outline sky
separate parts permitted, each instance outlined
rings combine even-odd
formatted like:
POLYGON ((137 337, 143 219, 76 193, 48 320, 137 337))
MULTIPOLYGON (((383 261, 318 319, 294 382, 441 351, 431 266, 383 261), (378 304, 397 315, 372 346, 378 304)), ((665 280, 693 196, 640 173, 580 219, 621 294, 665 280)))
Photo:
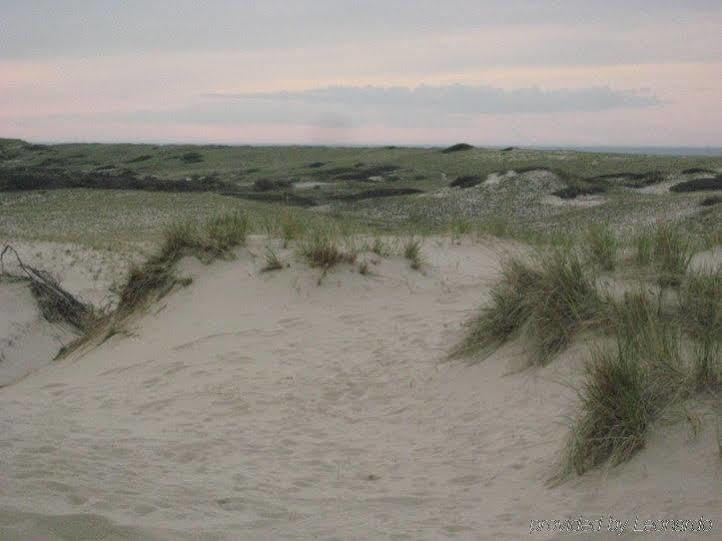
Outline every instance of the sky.
POLYGON ((722 146, 722 2, 718 0, 443 0, 0 0, 0 137, 19 137, 30 141, 167 142, 251 144, 373 144, 444 145, 461 141, 482 145, 643 146, 722 146))

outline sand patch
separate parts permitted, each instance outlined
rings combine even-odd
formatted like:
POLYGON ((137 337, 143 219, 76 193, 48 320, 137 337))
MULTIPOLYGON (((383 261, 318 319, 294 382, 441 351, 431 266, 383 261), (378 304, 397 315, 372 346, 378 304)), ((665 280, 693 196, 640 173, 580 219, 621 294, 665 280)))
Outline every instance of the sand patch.
POLYGON ((15 382, 36 370, 50 363, 61 347, 76 338, 78 334, 68 326, 50 323, 43 318, 26 281, 0 278, 0 387, 15 382))
POLYGON ((542 203, 555 206, 564 207, 592 207, 601 205, 607 202, 607 198, 599 195, 581 195, 571 199, 566 199, 551 195, 541 198, 542 203))
POLYGON ((449 361, 447 355, 489 294, 504 253, 520 247, 495 241, 455 243, 435 236, 424 241, 425 264, 418 273, 400 256, 374 259, 372 275, 361 276, 355 266, 343 264, 329 272, 318 286, 320 272, 292 259, 292 250, 280 253, 292 266, 273 273, 261 273, 262 239, 253 236, 235 261, 220 261, 210 266, 183 264, 195 280, 134 321, 131 337, 117 336, 93 350, 74 355, 0 391, 0 455, 0 530, 24 539, 44 535, 67 515, 67 528, 44 538, 103 537, 114 539, 151 538, 159 533, 176 539, 488 539, 517 540, 528 536, 531 519, 613 516, 621 518, 714 515, 722 506, 719 484, 719 459, 711 421, 694 441, 684 424, 663 427, 629 464, 551 488, 544 485, 565 436, 567 416, 575 413, 576 395, 567 385, 589 352, 579 341, 545 369, 524 369, 525 343, 509 343, 488 357, 449 361))
POLYGON ((489 174, 483 184, 489 186, 498 184, 502 181, 516 176, 516 172, 512 170, 509 170, 505 172, 496 172, 489 174))

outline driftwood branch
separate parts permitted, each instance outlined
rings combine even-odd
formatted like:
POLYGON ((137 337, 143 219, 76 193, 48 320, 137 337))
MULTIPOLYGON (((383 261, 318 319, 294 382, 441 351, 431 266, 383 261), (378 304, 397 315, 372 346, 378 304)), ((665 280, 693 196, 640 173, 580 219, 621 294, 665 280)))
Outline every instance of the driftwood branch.
POLYGON ((38 303, 43 316, 50 322, 64 321, 80 330, 86 330, 94 317, 94 312, 91 306, 80 301, 60 286, 56 280, 48 273, 24 263, 15 248, 10 245, 5 245, 0 253, 0 275, 11 276, 28 280, 30 284, 30 288, 38 303), (15 275, 5 271, 5 257, 10 254, 14 256, 23 275, 15 275))

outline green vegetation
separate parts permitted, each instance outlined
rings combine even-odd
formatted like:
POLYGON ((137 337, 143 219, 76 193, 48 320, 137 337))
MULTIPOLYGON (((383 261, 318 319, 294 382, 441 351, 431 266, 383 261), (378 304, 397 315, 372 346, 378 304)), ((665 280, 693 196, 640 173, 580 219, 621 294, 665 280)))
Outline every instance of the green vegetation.
MULTIPOLYGON (((34 145, 18 140, 1 140, 0 149, 0 200, 14 205, 24 191, 37 200, 63 200, 64 194, 50 194, 46 190, 143 190, 152 204, 159 191, 180 195, 183 201, 225 199, 223 207, 245 207, 256 201, 303 207, 318 206, 393 233, 413 222, 423 221, 424 232, 442 232, 451 215, 475 224, 504 219, 513 225, 513 235, 548 231, 550 223, 568 230, 594 222, 608 222, 615 230, 624 229, 655 216, 664 217, 700 204, 695 192, 678 192, 672 197, 638 191, 664 179, 689 180, 684 171, 714 172, 722 166, 722 159, 714 157, 676 157, 590 153, 566 151, 538 151, 515 148, 511 151, 475 148, 463 144, 451 146, 446 153, 433 148, 234 147, 224 146, 93 144, 34 145), (601 206, 575 207, 571 203, 578 195, 597 193, 605 199, 601 206), (450 180, 461 185, 477 184, 473 190, 459 190, 448 186, 450 180), (553 193, 570 204, 553 205, 547 200, 553 193), (504 178, 499 183, 483 182, 492 172, 504 178)), ((24 209, 4 207, 0 222, 0 234, 15 235, 8 227, 18 230, 13 212, 24 209)), ((693 223, 719 221, 718 214, 691 218, 693 223)), ((43 225, 23 229, 28 234, 35 234, 43 225)))
POLYGON ((665 223, 657 226, 653 239, 652 253, 653 263, 656 268, 658 283, 662 286, 675 286, 679 284, 689 265, 693 254, 693 247, 687 236, 674 224, 665 223))
POLYGON ((537 364, 545 364, 568 344, 575 333, 598 317, 601 300, 594 284, 594 276, 586 270, 578 254, 568 249, 555 249, 548 253, 541 254, 533 264, 516 259, 509 260, 504 266, 500 283, 491 290, 491 300, 472 324, 472 328, 457 353, 467 353, 508 339, 524 327, 531 342, 533 351, 532 360, 537 364))
POLYGON ((283 269, 283 264, 276 251, 271 248, 272 247, 266 246, 265 256, 266 264, 261 270, 261 272, 266 272, 283 269))
POLYGON ((342 262, 350 263, 354 263, 357 255, 355 250, 344 250, 341 246, 341 242, 338 231, 334 229, 330 229, 318 227, 314 227, 304 239, 302 239, 299 245, 299 252, 306 260, 311 267, 317 267, 327 270, 342 262))
POLYGON ((598 291, 599 271, 614 273, 618 241, 606 226, 594 226, 574 242, 561 243, 557 248, 545 248, 529 259, 511 258, 504 263, 500 280, 490 291, 490 298, 472 324, 456 354, 473 355, 519 336, 529 340, 530 361, 535 364, 545 364, 566 347, 579 329, 589 329, 601 339, 610 334, 615 342, 615 347, 595 346, 590 361, 585 364, 582 382, 578 388, 580 407, 572 424, 557 479, 561 480, 573 472, 580 474, 604 463, 618 464, 626 460, 645 445, 650 426, 672 408, 677 407, 700 392, 718 394, 722 380, 722 268, 689 270, 693 242, 677 225, 661 224, 645 231, 632 240, 635 249, 634 260, 647 266, 650 272, 636 275, 640 287, 624 293, 621 299, 598 291), (579 254, 598 264, 585 267, 579 254), (665 294, 669 285, 678 287, 672 296, 665 294))
POLYGON ((444 149, 442 152, 447 154, 457 152, 471 150, 474 148, 473 146, 465 143, 458 143, 444 149))
POLYGON ((422 240, 412 237, 406 241, 404 248, 404 256, 410 263, 411 268, 415 270, 420 270, 424 262, 424 257, 421 248, 422 240))
POLYGON ((153 296, 161 297, 168 293, 179 281, 175 274, 175 264, 185 255, 195 256, 206 262, 210 262, 215 258, 227 256, 233 248, 245 243, 248 225, 247 217, 239 213, 212 216, 201 228, 193 222, 187 221, 172 225, 165 230, 163 242, 158 253, 151 257, 143 264, 131 269, 128 278, 119 295, 118 314, 128 314, 140 306, 153 296))
POLYGON ((617 260, 618 244, 616 235, 610 226, 606 224, 594 224, 588 228, 586 237, 588 254, 591 261, 600 266, 602 270, 608 271, 612 271, 616 268, 617 260))
POLYGON ((702 342, 722 342, 722 266, 718 266, 715 270, 699 270, 691 272, 685 277, 680 289, 680 312, 683 316, 682 323, 691 335, 702 342))
POLYGON ((718 175, 717 177, 692 180, 680 183, 670 188, 671 191, 676 192, 689 192, 711 190, 722 190, 722 175, 718 175))

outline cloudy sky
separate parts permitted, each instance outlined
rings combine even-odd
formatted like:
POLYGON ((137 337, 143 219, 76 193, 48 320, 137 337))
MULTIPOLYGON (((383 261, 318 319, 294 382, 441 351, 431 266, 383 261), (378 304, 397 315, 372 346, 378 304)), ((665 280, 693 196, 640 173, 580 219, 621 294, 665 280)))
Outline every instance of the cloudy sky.
POLYGON ((460 141, 492 145, 722 146, 722 1, 711 0, 353 0, 0 0, 0 136, 42 141, 128 141, 338 144, 445 144, 460 141))

